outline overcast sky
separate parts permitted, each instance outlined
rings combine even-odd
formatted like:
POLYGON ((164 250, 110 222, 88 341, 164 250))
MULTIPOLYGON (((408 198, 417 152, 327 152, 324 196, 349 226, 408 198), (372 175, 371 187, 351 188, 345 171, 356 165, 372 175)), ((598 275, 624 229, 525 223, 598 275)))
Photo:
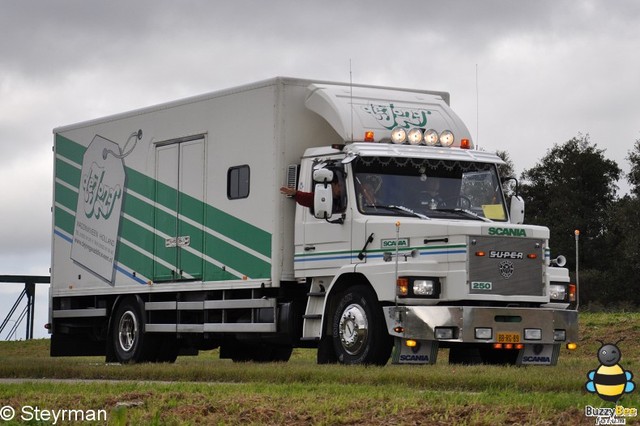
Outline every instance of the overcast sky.
MULTIPOLYGON (((177 1, 161 0, 59 1, 0 0, 0 159, 0 193, 2 217, 0 224, 0 274, 48 274, 50 259, 52 164, 52 128, 281 75, 322 80, 348 81, 351 67, 353 82, 445 91, 451 92, 451 105, 466 123, 477 143, 486 150, 508 150, 518 173, 535 165, 555 143, 561 143, 585 133, 626 171, 630 168, 625 158, 640 134, 640 1, 427 1, 344 0, 340 1, 177 1)), ((35 335, 44 336, 42 325, 46 320, 46 289, 41 285, 35 335)), ((0 322, 18 294, 4 285, 0 287, 0 322)))

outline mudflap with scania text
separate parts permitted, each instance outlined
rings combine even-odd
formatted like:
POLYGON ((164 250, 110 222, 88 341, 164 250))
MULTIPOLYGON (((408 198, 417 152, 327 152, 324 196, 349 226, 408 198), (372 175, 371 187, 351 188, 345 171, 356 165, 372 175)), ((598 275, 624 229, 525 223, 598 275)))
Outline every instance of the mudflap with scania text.
POLYGON ((558 360, 560 351, 560 344, 531 344, 526 346, 520 352, 516 364, 519 365, 544 365, 555 366, 558 360))
POLYGON ((392 364, 435 364, 437 359, 438 349, 438 342, 430 340, 411 340, 395 337, 394 342, 394 347, 392 357, 392 364))

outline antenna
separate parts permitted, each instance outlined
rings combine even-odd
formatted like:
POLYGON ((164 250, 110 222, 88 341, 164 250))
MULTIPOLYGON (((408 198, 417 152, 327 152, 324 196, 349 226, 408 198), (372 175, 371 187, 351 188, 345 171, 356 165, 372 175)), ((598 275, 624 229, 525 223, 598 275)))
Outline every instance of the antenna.
POLYGON ((479 99, 478 78, 478 64, 476 64, 476 136, 475 141, 476 149, 480 148, 479 147, 479 99))
POLYGON ((350 75, 350 116, 351 124, 350 122, 351 128, 351 142, 355 141, 354 140, 353 133, 353 88, 352 67, 352 62, 350 57, 349 63, 350 67, 349 71, 350 75))

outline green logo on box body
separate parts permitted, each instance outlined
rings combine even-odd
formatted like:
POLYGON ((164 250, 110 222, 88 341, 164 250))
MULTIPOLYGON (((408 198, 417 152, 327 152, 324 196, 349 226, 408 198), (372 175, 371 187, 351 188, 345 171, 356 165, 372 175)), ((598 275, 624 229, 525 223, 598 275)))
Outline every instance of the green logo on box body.
POLYGON ((523 229, 501 228, 497 227, 491 227, 488 231, 488 235, 506 236, 519 237, 526 237, 526 231, 523 229))
POLYGON ((431 114, 431 111, 424 109, 417 109, 406 107, 398 107, 393 104, 383 105, 385 104, 372 104, 362 107, 363 111, 371 115, 383 126, 390 131, 397 126, 405 128, 414 127, 422 127, 426 126, 428 118, 427 116, 431 114))
POLYGON ((120 186, 111 187, 105 183, 105 168, 100 166, 93 162, 89 170, 88 174, 82 176, 82 187, 84 194, 84 211, 87 218, 95 217, 97 219, 109 219, 117 202, 122 197, 122 190, 120 186))

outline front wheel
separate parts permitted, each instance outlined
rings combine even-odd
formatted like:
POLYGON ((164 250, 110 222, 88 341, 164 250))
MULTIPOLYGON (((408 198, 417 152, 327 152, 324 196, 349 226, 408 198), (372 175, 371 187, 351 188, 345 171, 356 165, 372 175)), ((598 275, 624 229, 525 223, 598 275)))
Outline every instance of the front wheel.
POLYGON ((393 341, 387 331, 382 310, 374 294, 367 286, 354 286, 341 294, 332 318, 333 347, 339 362, 345 364, 364 364, 385 365, 390 357, 393 341))

